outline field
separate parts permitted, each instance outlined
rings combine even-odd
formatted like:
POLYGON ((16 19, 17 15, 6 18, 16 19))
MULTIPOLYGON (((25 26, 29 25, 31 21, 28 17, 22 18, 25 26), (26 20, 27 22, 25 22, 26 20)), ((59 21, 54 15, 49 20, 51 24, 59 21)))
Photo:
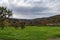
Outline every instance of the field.
POLYGON ((56 27, 42 26, 38 27, 34 26, 28 26, 24 29, 19 29, 21 28, 17 29, 16 29, 12 27, 5 27, 2 31, 0 27, 0 40, 47 40, 49 38, 59 38, 60 36, 60 27, 56 26, 56 27))

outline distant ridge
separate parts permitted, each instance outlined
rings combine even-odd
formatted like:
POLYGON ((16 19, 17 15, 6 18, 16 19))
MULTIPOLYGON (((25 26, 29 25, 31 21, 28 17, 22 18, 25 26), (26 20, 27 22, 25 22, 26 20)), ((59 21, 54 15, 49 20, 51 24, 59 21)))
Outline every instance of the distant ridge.
POLYGON ((16 23, 17 21, 17 23, 21 22, 25 22, 26 25, 31 25, 32 27, 32 25, 36 26, 43 25, 60 25, 60 15, 56 15, 54 16, 42 18, 30 19, 31 20, 27 19, 16 19, 10 18, 9 20, 11 24, 14 23, 12 24, 16 23), (11 23, 11 22, 12 22, 12 23, 11 23))

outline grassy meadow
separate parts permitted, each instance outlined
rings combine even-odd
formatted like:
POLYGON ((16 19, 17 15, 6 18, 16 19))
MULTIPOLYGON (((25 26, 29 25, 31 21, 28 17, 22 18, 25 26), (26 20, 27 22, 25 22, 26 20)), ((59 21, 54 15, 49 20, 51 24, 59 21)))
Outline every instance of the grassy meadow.
POLYGON ((20 29, 16 29, 12 27, 5 27, 2 31, 0 27, 0 40, 47 40, 49 38, 59 38, 60 36, 60 27, 59 26, 53 27, 45 26, 41 27, 43 26, 38 27, 34 26, 26 26, 26 28, 24 29, 18 28, 20 29))

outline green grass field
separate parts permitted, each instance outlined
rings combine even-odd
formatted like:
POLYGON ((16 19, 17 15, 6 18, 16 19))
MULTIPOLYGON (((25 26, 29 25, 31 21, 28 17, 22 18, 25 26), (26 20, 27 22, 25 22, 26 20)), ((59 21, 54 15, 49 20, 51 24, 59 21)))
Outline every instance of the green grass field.
POLYGON ((43 26, 40 27, 32 26, 28 26, 24 29, 19 29, 21 28, 17 29, 11 27, 7 27, 2 30, 0 28, 0 39, 7 40, 47 40, 49 38, 56 38, 60 37, 60 27, 56 26, 57 27, 48 27, 50 26, 44 27, 46 26, 42 27, 43 26))

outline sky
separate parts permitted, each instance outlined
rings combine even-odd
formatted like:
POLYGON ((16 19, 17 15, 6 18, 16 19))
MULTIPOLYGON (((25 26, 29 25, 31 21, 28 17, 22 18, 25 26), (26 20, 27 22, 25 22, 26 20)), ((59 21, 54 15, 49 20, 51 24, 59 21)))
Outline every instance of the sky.
POLYGON ((25 19, 32 19, 36 18, 49 17, 55 15, 60 15, 60 0, 0 0, 0 6, 4 6, 7 7, 7 8, 12 10, 13 11, 13 15, 12 18, 25 19))

